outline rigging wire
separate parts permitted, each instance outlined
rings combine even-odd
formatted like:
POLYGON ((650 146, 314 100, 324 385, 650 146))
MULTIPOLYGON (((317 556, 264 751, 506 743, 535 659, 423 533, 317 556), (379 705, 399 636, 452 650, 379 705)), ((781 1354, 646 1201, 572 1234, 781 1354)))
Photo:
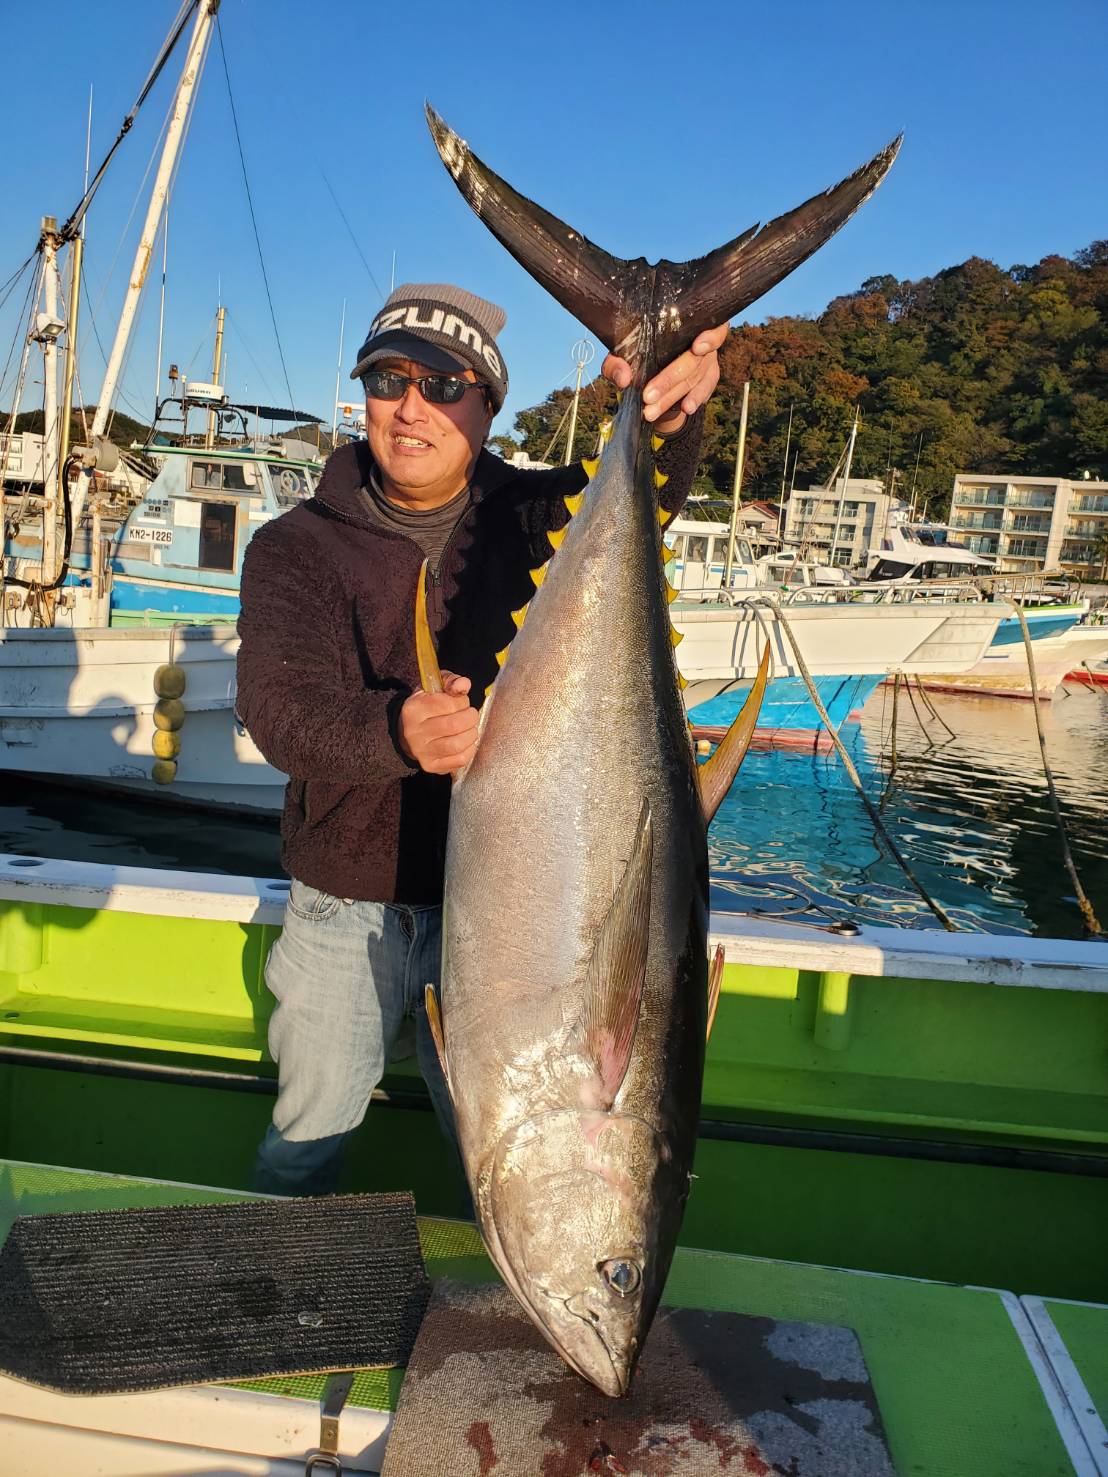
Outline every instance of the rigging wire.
MULTIPOLYGON (((85 314, 92 329, 97 346, 106 368, 109 361, 101 339, 91 304, 91 298, 82 263, 82 279, 84 283, 86 304, 85 314)), ((137 407, 133 401, 122 389, 123 376, 121 372, 116 389, 116 397, 124 402, 137 420, 142 423, 146 413, 137 407)), ((114 408, 105 433, 110 436, 111 426, 115 415, 114 408)))
POLYGON ((116 151, 131 128, 140 108, 158 79, 179 39, 191 14, 202 0, 183 0, 169 33, 130 111, 124 119, 117 136, 87 187, 83 196, 61 229, 63 239, 69 240, 79 231, 84 217, 116 151))
POLYGON ((318 168, 334 204, 345 226, 357 253, 368 275, 373 286, 384 303, 386 295, 377 281, 337 197, 328 177, 320 163, 318 168))
POLYGON ((290 407, 295 406, 295 398, 292 391, 285 357, 277 323, 256 217, 239 128, 220 21, 217 14, 216 21, 216 33, 218 37, 235 135, 243 176, 249 210, 256 243, 263 281, 290 407))
POLYGON ((276 398, 267 377, 242 330, 238 325, 237 320, 229 308, 226 313, 226 322, 233 330, 237 338, 244 348, 259 376, 264 389, 271 400, 276 398))

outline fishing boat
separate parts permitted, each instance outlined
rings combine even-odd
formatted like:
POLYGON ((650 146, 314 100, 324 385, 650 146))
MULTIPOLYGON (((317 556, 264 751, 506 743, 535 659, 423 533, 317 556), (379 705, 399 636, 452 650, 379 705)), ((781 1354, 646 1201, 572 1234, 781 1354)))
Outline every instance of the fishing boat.
POLYGON ((722 523, 678 518, 667 529, 678 595, 670 610, 673 623, 682 640, 677 652, 690 720, 699 732, 726 729, 750 691, 765 640, 771 644, 771 674, 755 740, 762 745, 803 748, 829 746, 830 740, 816 697, 835 730, 894 672, 912 676, 943 670, 968 671, 982 658, 994 637, 1003 613, 972 590, 952 589, 943 600, 920 600, 916 590, 890 588, 867 592, 810 578, 805 563, 787 568, 801 579, 782 588, 776 571, 781 556, 754 559, 748 542, 722 523))
MULTIPOLYGON (((768 920, 713 913, 709 941, 726 951, 721 1002, 708 1052, 695 1182, 664 1302, 853 1327, 861 1342, 897 1472, 985 1477, 1103 1472, 1108 1386, 1108 1288, 1102 1230, 1108 1209, 1108 944, 768 920)), ((150 870, 0 857, 0 1235, 18 1215, 246 1200, 254 1146, 270 1113, 274 1071, 266 1050, 265 954, 281 926, 285 881, 150 870)), ((294 1474, 319 1445, 323 1375, 112 1396, 67 1396, 0 1376, 0 1420, 7 1470, 294 1474)), ((426 1263, 432 1277, 492 1278, 473 1225, 458 1221, 454 1179, 413 1062, 394 1064, 351 1147, 345 1190, 414 1190, 426 1263)), ((379 1472, 402 1372, 361 1372, 338 1424, 343 1470, 379 1472)))

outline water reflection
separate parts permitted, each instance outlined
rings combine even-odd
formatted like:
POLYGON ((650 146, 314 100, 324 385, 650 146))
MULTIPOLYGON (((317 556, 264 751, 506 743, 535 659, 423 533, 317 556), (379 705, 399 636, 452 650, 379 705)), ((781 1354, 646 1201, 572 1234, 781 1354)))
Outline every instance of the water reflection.
MULTIPOLYGON (((1082 923, 1067 875, 1043 773, 1030 703, 999 699, 934 694, 935 717, 917 695, 900 694, 894 740, 891 689, 882 688, 870 699, 858 724, 846 725, 841 733, 871 797, 880 798, 883 820, 925 886, 962 927, 1080 938, 1082 923)), ((872 824, 836 755, 749 754, 739 781, 717 815, 710 837, 714 908, 771 909, 776 916, 843 917, 914 927, 940 926, 901 871, 876 843, 872 824)), ((1079 872, 1102 921, 1108 921, 1108 696, 1100 690, 1076 689, 1042 708, 1049 757, 1079 872)))

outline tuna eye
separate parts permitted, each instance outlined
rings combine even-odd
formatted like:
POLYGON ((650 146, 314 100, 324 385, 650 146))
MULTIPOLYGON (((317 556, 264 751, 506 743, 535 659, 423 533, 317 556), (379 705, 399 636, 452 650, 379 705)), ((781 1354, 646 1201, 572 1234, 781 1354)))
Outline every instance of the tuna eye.
POLYGON ((625 1259, 612 1259, 601 1264, 599 1269, 608 1287, 621 1296, 627 1296, 637 1291, 641 1283, 641 1271, 638 1265, 625 1259))

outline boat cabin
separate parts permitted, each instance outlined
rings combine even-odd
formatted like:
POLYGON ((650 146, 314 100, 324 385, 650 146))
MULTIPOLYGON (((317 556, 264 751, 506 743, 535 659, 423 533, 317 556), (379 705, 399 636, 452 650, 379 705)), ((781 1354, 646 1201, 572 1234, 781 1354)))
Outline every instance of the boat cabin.
POLYGON ((969 577, 993 574, 997 568, 997 560, 976 553, 967 546, 957 541, 948 526, 929 522, 911 523, 906 522, 889 528, 879 547, 868 550, 871 566, 867 574, 868 580, 897 581, 969 577))
POLYGON ((283 458, 273 450, 160 446, 149 450, 163 462, 157 477, 121 527, 111 549, 113 624, 117 615, 140 615, 145 612, 235 619, 238 609, 239 576, 244 551, 256 528, 314 494, 320 469, 317 463, 283 458))

